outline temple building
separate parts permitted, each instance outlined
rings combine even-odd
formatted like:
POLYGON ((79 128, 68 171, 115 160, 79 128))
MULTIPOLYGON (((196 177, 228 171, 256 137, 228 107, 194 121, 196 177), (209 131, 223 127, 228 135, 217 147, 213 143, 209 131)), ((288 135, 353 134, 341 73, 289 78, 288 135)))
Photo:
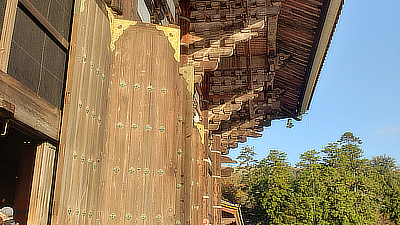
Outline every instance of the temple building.
POLYGON ((250 137, 260 137, 264 127, 270 126, 272 120, 280 119, 299 120, 308 109, 343 5, 345 0, 106 0, 2 0, 0 7, 0 206, 12 206, 19 224, 186 224, 242 224, 239 207, 221 200, 221 178, 230 176, 234 168, 222 166, 234 162, 228 155, 230 150, 250 137))

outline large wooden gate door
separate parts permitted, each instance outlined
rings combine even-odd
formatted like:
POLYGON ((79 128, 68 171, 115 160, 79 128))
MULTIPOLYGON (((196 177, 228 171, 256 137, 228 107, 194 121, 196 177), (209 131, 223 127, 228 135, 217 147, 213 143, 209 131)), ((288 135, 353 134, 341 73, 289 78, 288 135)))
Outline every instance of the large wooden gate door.
POLYGON ((70 52, 67 76, 58 159, 55 190, 51 224, 100 224, 102 217, 101 207, 103 190, 100 181, 104 164, 101 157, 104 148, 107 111, 107 93, 110 82, 110 70, 111 52, 109 47, 111 39, 109 21, 104 5, 100 5, 94 0, 77 0, 74 12, 70 46, 70 52))
POLYGON ((178 72, 179 62, 180 32, 178 28, 166 27, 115 18, 112 12, 94 0, 83 0, 77 2, 74 15, 63 117, 52 220, 52 224, 179 224, 185 220, 182 216, 183 209, 182 200, 186 190, 184 172, 184 164, 186 152, 184 138, 187 126, 192 126, 191 112, 183 106, 192 101, 186 90, 185 80, 178 72))
POLYGON ((178 146, 180 137, 179 127, 182 122, 180 118, 179 96, 178 89, 180 85, 178 70, 180 30, 176 28, 166 27, 131 21, 114 19, 110 16, 112 38, 111 47, 114 59, 108 96, 107 130, 106 134, 107 138, 103 160, 106 164, 103 168, 104 201, 103 210, 107 224, 180 224, 180 192, 184 191, 180 178, 178 160, 181 156, 178 146))

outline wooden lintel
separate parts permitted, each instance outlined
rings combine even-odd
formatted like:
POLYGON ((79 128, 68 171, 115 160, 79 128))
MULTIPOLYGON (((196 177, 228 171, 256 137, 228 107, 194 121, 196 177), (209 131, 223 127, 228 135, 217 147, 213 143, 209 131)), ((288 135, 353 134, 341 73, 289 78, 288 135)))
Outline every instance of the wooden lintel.
POLYGON ((61 114, 61 111, 46 101, 16 80, 4 72, 0 71, 0 97, 14 106, 15 111, 13 120, 18 123, 28 127, 40 136, 45 136, 55 141, 59 141, 59 130, 61 114))
POLYGON ((29 0, 19 0, 19 1, 28 12, 29 13, 49 32, 51 36, 53 36, 58 43, 59 44, 67 51, 69 48, 69 43, 56 29, 45 17, 41 14, 29 0))

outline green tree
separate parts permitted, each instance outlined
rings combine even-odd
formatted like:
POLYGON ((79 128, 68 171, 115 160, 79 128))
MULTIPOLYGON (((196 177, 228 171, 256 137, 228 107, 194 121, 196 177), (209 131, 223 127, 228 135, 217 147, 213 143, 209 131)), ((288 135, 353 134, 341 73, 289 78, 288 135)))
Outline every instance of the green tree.
POLYGON ((343 134, 338 142, 328 144, 322 151, 325 155, 323 158, 323 174, 325 182, 324 185, 326 189, 326 196, 322 206, 324 212, 322 220, 330 224, 375 224, 378 218, 378 211, 377 194, 375 191, 377 184, 368 170, 368 160, 363 158, 363 150, 360 148, 361 140, 349 132, 343 134))
POLYGON ((254 158, 257 154, 254 150, 254 146, 250 147, 247 145, 242 147, 239 154, 236 158, 238 160, 239 164, 238 168, 241 169, 249 170, 255 166, 258 162, 258 160, 254 158))
POLYGON ((325 189, 323 185, 323 180, 321 176, 321 158, 318 151, 314 150, 310 150, 300 155, 300 162, 296 164, 297 168, 295 168, 296 177, 294 181, 295 203, 295 215, 297 219, 297 224, 317 224, 317 220, 321 224, 321 219, 323 212, 319 206, 322 200, 322 196, 324 196, 325 189))
POLYGON ((251 173, 249 194, 249 198, 254 204, 254 211, 262 213, 255 218, 254 218, 258 223, 265 224, 295 224, 295 217, 292 216, 293 208, 292 202, 293 196, 293 192, 291 187, 293 176, 288 162, 286 153, 271 149, 269 154, 265 159, 261 160, 257 167, 251 173))
POLYGON ((374 157, 371 161, 364 158, 364 153, 361 147, 362 141, 351 132, 346 132, 335 143, 330 143, 320 151, 310 150, 300 155, 300 160, 294 168, 289 166, 286 153, 271 149, 268 156, 260 161, 254 159, 256 154, 253 147, 244 146, 237 158, 240 164, 234 175, 230 179, 224 190, 226 199, 242 204, 246 224, 256 225, 263 224, 286 224, 301 225, 305 224, 312 225, 316 224, 329 225, 368 224, 400 224, 400 171, 394 159, 385 155, 374 157))
POLYGON ((382 215, 384 219, 387 218, 395 224, 400 224, 400 174, 394 158, 384 155, 382 156, 373 157, 373 158, 370 162, 373 172, 375 172, 375 178, 378 182, 380 184, 379 188, 380 192, 381 206, 380 210, 382 215))

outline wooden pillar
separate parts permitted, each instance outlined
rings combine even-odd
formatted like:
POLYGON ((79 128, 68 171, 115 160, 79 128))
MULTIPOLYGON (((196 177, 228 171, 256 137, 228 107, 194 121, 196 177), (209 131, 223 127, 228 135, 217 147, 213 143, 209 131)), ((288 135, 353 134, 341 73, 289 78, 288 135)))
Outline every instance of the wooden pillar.
POLYGON ((180 117, 178 121, 182 121, 178 125, 178 129, 181 129, 182 134, 180 135, 183 137, 177 140, 181 142, 178 145, 178 152, 180 152, 180 157, 177 159, 180 160, 181 170, 177 172, 181 175, 181 182, 184 188, 184 193, 180 196, 181 214, 181 224, 191 224, 192 218, 192 211, 191 207, 193 202, 193 191, 192 181, 197 176, 193 176, 192 159, 193 150, 192 149, 193 120, 193 93, 194 89, 193 76, 193 67, 182 67, 179 69, 180 81, 180 86, 179 90, 180 100, 179 106, 180 106, 180 117))
POLYGON ((207 220, 212 221, 212 214, 210 213, 212 209, 211 207, 212 199, 212 186, 211 182, 212 170, 211 154, 208 145, 208 129, 207 131, 208 124, 208 120, 207 116, 208 114, 208 110, 202 110, 202 121, 200 126, 202 131, 201 133, 202 143, 201 148, 199 148, 198 161, 199 159, 200 171, 199 179, 200 187, 200 195, 199 197, 201 202, 200 209, 200 215, 202 220, 207 220))
POLYGON ((35 162, 33 174, 32 187, 30 197, 28 217, 27 224, 48 224, 50 206, 52 183, 54 168, 54 163, 56 151, 56 147, 47 142, 45 142, 37 147, 36 152, 35 162))
POLYGON ((1 33, 0 46, 0 68, 3 72, 7 73, 8 64, 11 45, 12 35, 13 35, 15 19, 17 10, 18 0, 7 0, 3 24, 1 33))
POLYGON ((221 162, 220 157, 221 159, 221 137, 219 136, 213 136, 212 152, 213 160, 213 201, 214 221, 213 225, 221 225, 222 217, 221 195, 221 162))

